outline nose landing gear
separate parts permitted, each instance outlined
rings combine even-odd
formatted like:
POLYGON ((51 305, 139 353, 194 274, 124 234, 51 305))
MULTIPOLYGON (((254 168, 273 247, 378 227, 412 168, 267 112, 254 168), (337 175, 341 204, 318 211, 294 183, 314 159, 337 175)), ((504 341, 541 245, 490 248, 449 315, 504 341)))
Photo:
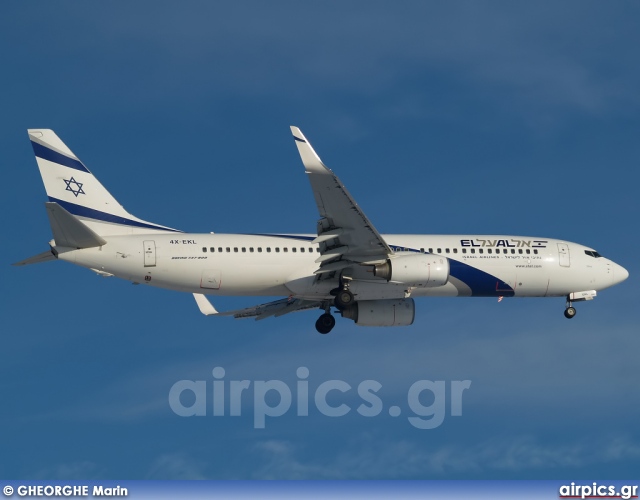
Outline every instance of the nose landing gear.
POLYGON ((571 301, 569 296, 567 296, 566 308, 564 312, 564 316, 568 319, 572 319, 577 313, 577 311, 572 305, 572 301, 571 301))

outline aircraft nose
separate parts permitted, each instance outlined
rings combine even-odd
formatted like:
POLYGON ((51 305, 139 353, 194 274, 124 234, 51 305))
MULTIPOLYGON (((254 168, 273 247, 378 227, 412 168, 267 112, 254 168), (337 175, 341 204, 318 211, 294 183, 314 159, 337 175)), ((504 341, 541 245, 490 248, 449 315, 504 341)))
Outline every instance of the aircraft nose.
POLYGON ((624 281, 628 278, 629 274, 627 270, 623 267, 615 263, 613 263, 613 281, 615 285, 624 281))

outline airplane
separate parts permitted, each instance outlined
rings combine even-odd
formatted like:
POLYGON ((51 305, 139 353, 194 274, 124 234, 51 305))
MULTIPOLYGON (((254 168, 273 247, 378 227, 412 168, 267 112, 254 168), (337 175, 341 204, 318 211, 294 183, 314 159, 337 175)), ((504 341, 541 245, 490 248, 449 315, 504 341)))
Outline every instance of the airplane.
POLYGON ((440 296, 502 297, 565 297, 565 317, 571 319, 577 314, 573 302, 593 300, 599 291, 620 283, 629 277, 627 270, 587 246, 558 239, 507 235, 436 235, 380 234, 332 170, 326 167, 298 127, 290 127, 311 186, 319 214, 315 234, 192 234, 137 218, 127 212, 51 129, 29 129, 28 132, 48 198, 45 204, 53 235, 49 250, 13 265, 59 260, 85 267, 104 277, 114 276, 139 284, 192 293, 201 312, 206 315, 262 319, 310 309, 323 311, 315 325, 318 332, 327 335, 337 323, 331 309, 360 326, 409 326, 415 321, 415 297, 440 296), (206 296, 280 296, 279 300, 247 308, 219 313, 206 296))

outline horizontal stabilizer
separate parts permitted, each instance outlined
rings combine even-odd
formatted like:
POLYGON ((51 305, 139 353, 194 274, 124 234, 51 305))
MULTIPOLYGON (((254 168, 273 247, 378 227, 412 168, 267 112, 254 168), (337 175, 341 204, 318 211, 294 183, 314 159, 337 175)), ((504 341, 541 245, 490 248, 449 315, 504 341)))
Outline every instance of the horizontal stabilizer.
POLYGON ((33 264, 55 260, 56 256, 52 253, 51 249, 47 251, 29 258, 11 265, 15 266, 21 266, 33 264))
POLYGON ((101 246, 106 244, 106 240, 99 236, 82 222, 58 204, 54 202, 45 203, 56 246, 60 246, 72 248, 88 248, 101 246))

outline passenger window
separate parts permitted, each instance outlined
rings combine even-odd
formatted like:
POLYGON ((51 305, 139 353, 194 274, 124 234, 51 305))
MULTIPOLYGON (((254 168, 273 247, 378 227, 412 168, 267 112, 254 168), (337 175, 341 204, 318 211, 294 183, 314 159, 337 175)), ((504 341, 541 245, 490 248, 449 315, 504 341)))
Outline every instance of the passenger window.
POLYGON ((253 253, 254 251, 254 247, 250 247, 249 249, 250 253, 253 253))
POLYGON ((515 249, 511 249, 511 254, 515 254, 515 249))
POLYGON ((241 251, 244 253, 246 253, 246 247, 242 247, 241 251))
POLYGON ((474 248, 470 248, 472 249, 470 250, 472 254, 475 254, 475 249, 474 248))
POLYGON ((458 253, 458 249, 456 248, 454 248, 453 251, 454 254, 457 254, 458 253))
POLYGON ((466 254, 467 253, 467 249, 465 248, 463 248, 462 251, 463 254, 466 254))
POLYGON ((433 253, 433 249, 431 248, 429 248, 429 253, 433 253))
POLYGON ((261 253, 262 251, 262 247, 258 247, 258 253, 261 253))
POLYGON ((271 251, 271 247, 266 247, 266 250, 269 254, 271 251))
POLYGON ((530 254, 530 249, 526 249, 526 254, 530 254))
POLYGON ((420 252, 423 253, 425 253, 425 249, 424 248, 420 248, 420 252))
POLYGON ((479 249, 479 253, 482 254, 483 254, 483 249, 479 249))
POLYGON ((522 249, 518 249, 518 253, 521 254, 523 253, 523 250, 522 249))
POLYGON ((441 254, 442 252, 441 248, 438 248, 437 251, 438 254, 441 254))
POLYGON ((294 252, 294 254, 297 250, 297 248, 296 247, 292 247, 292 252, 294 252))
POLYGON ((210 252, 213 252, 211 253, 215 252, 215 247, 210 247, 210 252))
POLYGON ((283 252, 286 252, 284 253, 288 252, 288 248, 286 247, 284 247, 283 250, 283 252))
POLYGON ((305 250, 304 247, 301 247, 300 250, 300 252, 304 253, 305 250))
POLYGON ((538 250, 536 249, 534 249, 534 254, 538 254, 538 250))
POLYGON ((223 248, 222 247, 218 247, 218 252, 222 253, 223 252, 223 248))
POLYGON ((308 251, 310 252, 308 253, 312 253, 313 252, 313 248, 310 247, 308 251))
POLYGON ((207 252, 207 248, 205 247, 203 247, 202 250, 205 254, 207 252))
POLYGON ((488 254, 492 254, 492 249, 490 248, 487 250, 488 254))
POLYGON ((226 247, 226 252, 230 252, 230 247, 226 247))
POLYGON ((278 254, 280 252, 280 248, 278 247, 276 247, 275 250, 278 254))
POLYGON ((238 253, 236 252, 238 252, 238 247, 234 247, 234 252, 238 253))

